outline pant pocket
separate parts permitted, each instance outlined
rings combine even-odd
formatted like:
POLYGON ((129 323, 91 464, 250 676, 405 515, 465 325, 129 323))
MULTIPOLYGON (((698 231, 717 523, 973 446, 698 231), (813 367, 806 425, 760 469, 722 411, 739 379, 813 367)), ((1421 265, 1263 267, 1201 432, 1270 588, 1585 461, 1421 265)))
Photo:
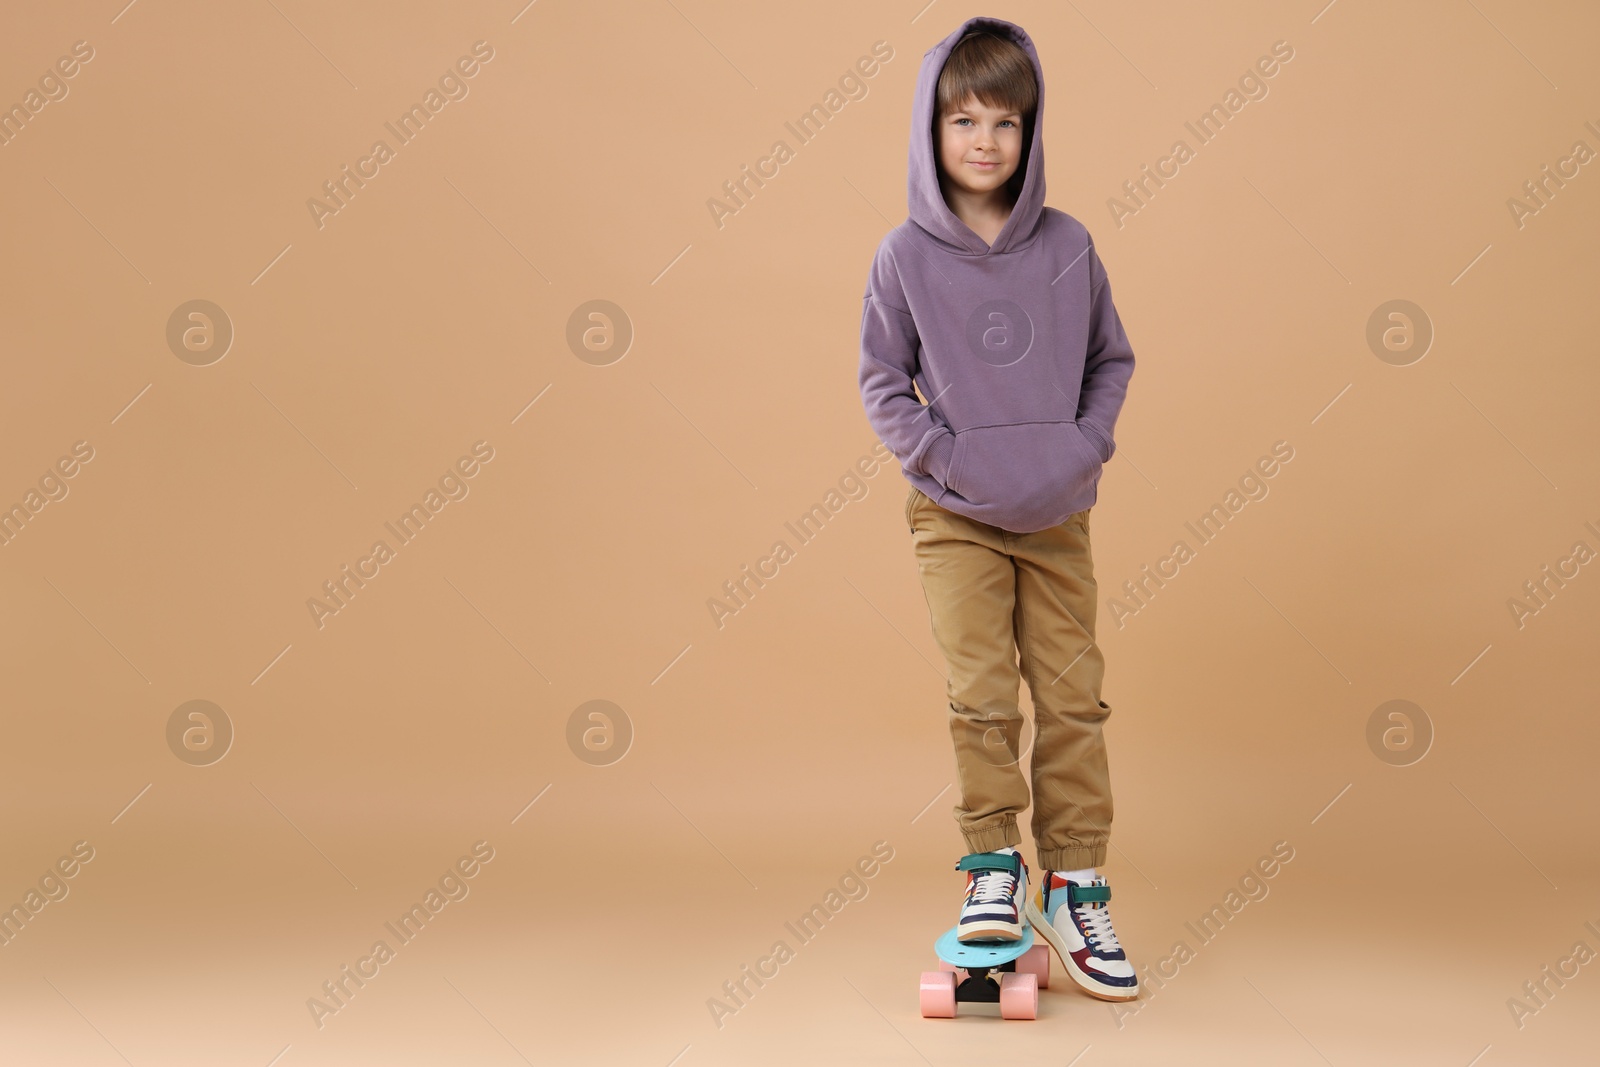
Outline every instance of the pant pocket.
POLYGON ((905 520, 911 533, 915 533, 915 524, 913 516, 913 508, 919 491, 915 486, 911 486, 905 505, 905 520))
POLYGON ((1065 530, 1077 529, 1086 537, 1089 533, 1089 508, 1085 510, 1072 514, 1059 525, 1058 529, 1065 530))

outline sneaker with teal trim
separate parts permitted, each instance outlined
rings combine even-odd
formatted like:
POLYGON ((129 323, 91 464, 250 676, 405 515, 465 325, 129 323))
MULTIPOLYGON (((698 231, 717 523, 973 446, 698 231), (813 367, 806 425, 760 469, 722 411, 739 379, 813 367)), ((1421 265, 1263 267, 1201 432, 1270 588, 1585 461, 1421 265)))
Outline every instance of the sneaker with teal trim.
POLYGON ((969 854, 957 862, 956 869, 967 872, 966 894, 957 925, 959 941, 1016 941, 1023 937, 1022 906, 1027 897, 1027 865, 1015 846, 993 852, 969 854))
POLYGON ((1135 999, 1139 992, 1138 976, 1118 941, 1109 914, 1110 889, 1103 875, 1081 882, 1047 870, 1034 896, 1026 901, 1025 917, 1055 950, 1066 971, 1083 990, 1100 999, 1118 1001, 1135 999))

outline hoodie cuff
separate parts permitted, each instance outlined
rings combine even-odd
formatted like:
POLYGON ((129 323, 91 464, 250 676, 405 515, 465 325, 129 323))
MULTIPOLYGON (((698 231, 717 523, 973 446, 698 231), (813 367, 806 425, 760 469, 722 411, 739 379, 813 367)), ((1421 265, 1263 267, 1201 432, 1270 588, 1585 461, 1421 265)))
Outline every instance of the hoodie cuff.
POLYGON ((1112 456, 1115 450, 1114 444, 1092 424, 1087 421, 1080 419, 1078 423, 1080 429, 1088 433, 1097 450, 1102 463, 1108 462, 1112 456))
POLYGON ((921 466, 926 473, 942 486, 948 487, 948 477, 954 449, 955 436, 953 431, 938 437, 927 449, 922 457, 921 466))

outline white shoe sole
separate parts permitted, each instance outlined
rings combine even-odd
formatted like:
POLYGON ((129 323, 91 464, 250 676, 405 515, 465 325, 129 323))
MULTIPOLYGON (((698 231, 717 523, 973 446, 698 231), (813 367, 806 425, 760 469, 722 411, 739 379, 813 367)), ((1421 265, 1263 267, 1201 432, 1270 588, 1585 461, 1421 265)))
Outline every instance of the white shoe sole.
POLYGON ((956 939, 963 943, 976 940, 983 941, 1019 941, 1023 936, 1021 923, 1008 923, 997 920, 990 920, 972 923, 961 927, 956 939))
POLYGON ((1030 896, 1025 905, 1024 914, 1038 936, 1042 937, 1054 950, 1064 969, 1080 988, 1090 995, 1103 1000, 1119 1002, 1137 999, 1140 993, 1137 983, 1129 992, 1122 994, 1108 992, 1105 986, 1097 982, 1080 968, 1067 949, 1061 934, 1047 921, 1030 896))

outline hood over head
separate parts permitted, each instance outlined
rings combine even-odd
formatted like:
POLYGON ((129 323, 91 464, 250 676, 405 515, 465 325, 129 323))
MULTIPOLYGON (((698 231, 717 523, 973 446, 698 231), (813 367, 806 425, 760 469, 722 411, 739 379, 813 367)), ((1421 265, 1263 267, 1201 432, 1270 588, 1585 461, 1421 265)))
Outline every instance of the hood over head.
POLYGON ((1026 241, 1038 226, 1046 197, 1042 136, 1044 105, 1044 83, 1041 66, 1032 40, 1020 26, 996 18, 976 17, 969 19, 924 54, 914 96, 908 170, 908 205, 910 219, 932 236, 971 255, 1001 254, 1026 241), (949 54, 963 37, 976 30, 987 30, 1009 39, 1021 47, 1032 63, 1037 84, 1038 100, 1021 166, 1024 176, 1021 190, 1008 220, 990 247, 948 207, 940 190, 937 153, 933 133, 938 81, 949 54))

